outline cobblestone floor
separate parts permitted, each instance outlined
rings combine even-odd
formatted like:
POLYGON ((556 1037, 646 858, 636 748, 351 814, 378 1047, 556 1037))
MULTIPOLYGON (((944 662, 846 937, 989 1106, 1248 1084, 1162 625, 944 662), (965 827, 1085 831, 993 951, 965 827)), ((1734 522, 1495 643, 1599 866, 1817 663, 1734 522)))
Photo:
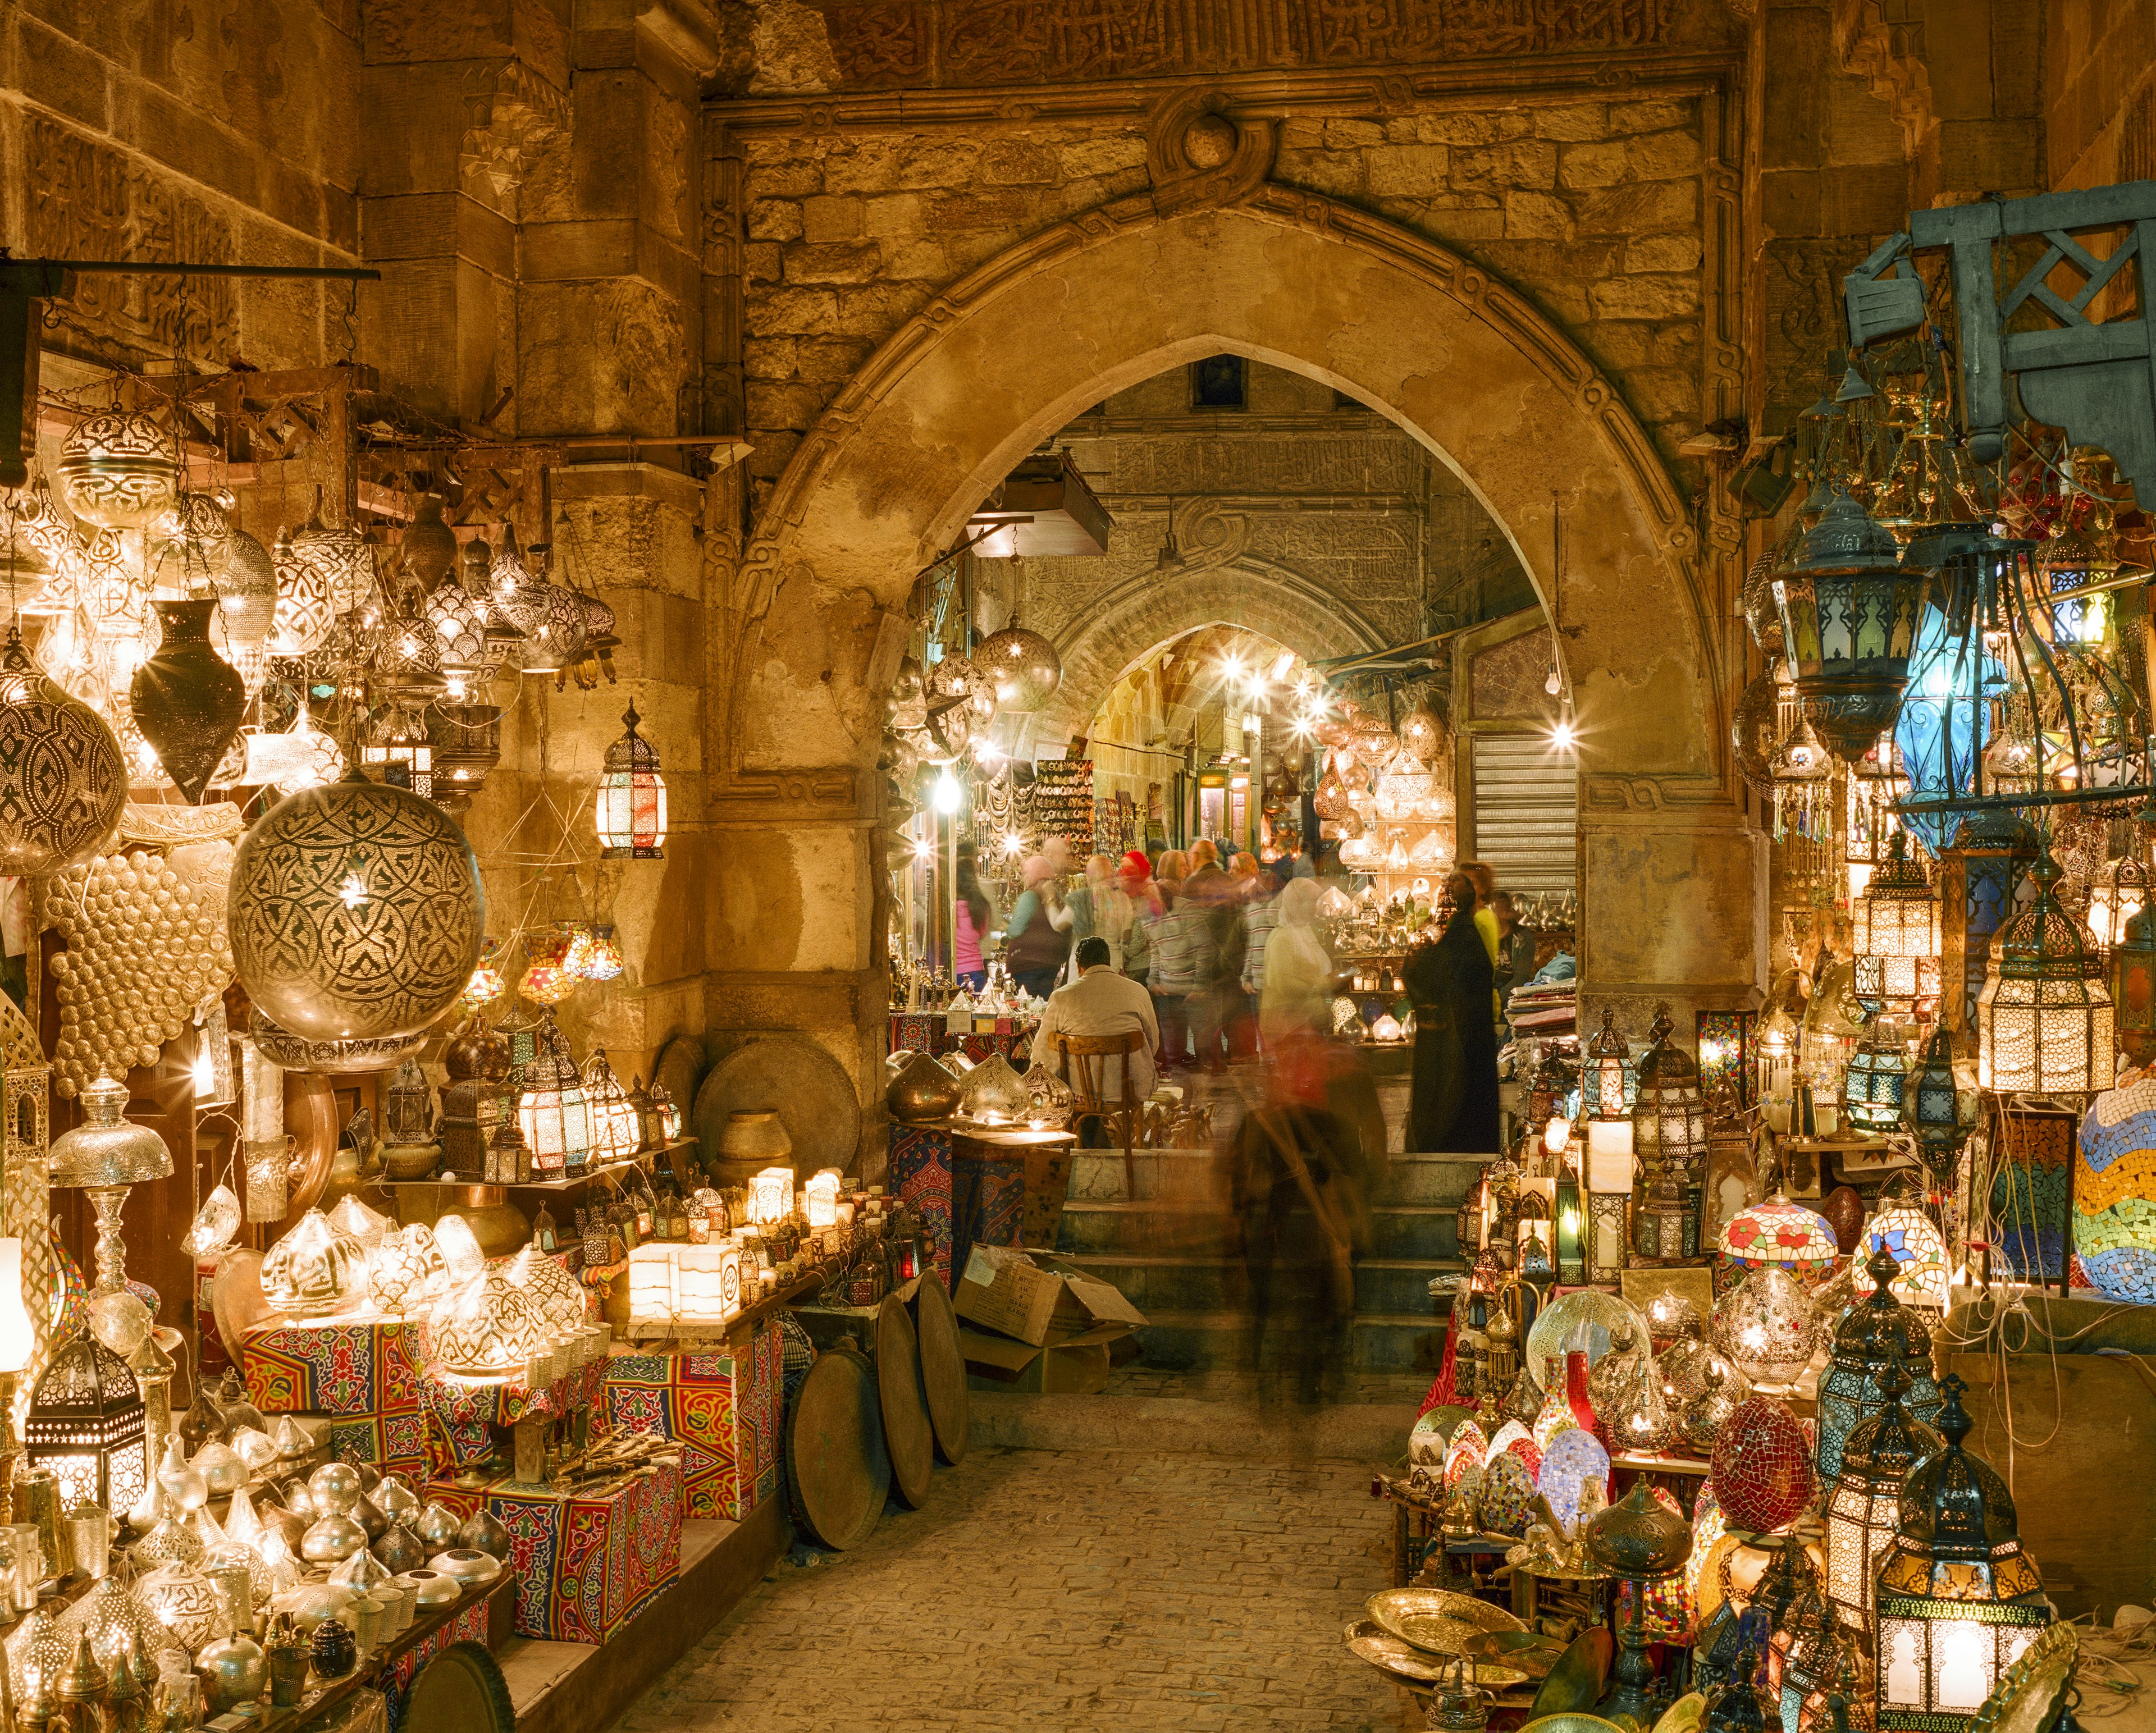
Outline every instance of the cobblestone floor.
POLYGON ((1065 1733, 1214 1733, 1330 1729, 1390 1733, 1404 1725, 1392 1685, 1343 1652, 1339 1633, 1389 1577, 1390 1507, 1368 1496, 1368 1468, 1337 1462, 1297 1469, 1207 1457, 975 1449, 957 1469, 941 1469, 924 1511, 890 1511, 866 1545, 804 1568, 784 1563, 643 1696, 619 1724, 625 1733, 848 1733, 883 1727, 983 1733, 1039 1728, 1065 1733))
MULTIPOLYGON (((1106 1394, 1191 1399, 1219 1403, 1252 1404, 1255 1400, 1256 1381, 1248 1371, 1225 1369, 1188 1371, 1152 1367, 1135 1362, 1110 1371, 1106 1394)), ((1345 1403, 1419 1405, 1433 1382, 1431 1374, 1417 1372, 1352 1372, 1346 1374, 1337 1399, 1345 1403)))

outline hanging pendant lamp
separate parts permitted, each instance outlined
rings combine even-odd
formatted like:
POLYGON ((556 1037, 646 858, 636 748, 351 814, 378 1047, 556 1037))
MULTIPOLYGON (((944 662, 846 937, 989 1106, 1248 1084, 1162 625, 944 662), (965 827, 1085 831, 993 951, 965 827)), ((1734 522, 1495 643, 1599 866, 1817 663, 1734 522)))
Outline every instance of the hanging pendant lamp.
POLYGON ((133 721, 190 805, 199 806, 213 775, 237 732, 248 702, 244 679, 212 646, 208 637, 211 616, 219 605, 215 599, 155 602, 163 633, 158 649, 136 672, 129 693, 133 721))

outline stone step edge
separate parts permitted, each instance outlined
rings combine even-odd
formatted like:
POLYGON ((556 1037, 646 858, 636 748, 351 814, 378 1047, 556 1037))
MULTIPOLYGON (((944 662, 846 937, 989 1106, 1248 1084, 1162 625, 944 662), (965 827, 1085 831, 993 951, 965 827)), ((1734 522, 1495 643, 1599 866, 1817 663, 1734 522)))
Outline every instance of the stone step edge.
MULTIPOLYGON (((1118 1264, 1148 1269, 1187 1267, 1241 1267, 1244 1260, 1237 1254, 1190 1255, 1152 1253, 1058 1252, 1055 1255, 1063 1261, 1088 1266, 1118 1264)), ((1354 1269, 1393 1271, 1427 1270, 1436 1275, 1465 1272, 1470 1266, 1460 1259, 1356 1259, 1354 1269)))

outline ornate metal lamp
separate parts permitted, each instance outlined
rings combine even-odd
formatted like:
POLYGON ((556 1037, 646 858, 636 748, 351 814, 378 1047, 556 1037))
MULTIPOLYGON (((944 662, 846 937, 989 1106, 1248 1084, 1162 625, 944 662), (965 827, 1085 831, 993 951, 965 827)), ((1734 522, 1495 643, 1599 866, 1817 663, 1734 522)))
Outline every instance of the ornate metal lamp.
POLYGON ((1963 1380, 1949 1375, 1938 1424, 1946 1446, 1914 1465, 1900 1492, 1898 1528, 1876 1578, 1875 1657, 1879 1733, 1941 1733, 1974 1725, 1979 1711, 2013 1662, 2051 1621, 2036 1565, 2020 1545, 2014 1502, 2000 1475, 1962 1446, 1974 1423, 1962 1406, 1963 1380))
POLYGON ((638 733, 639 715, 632 704, 624 716, 625 732, 608 751, 594 802, 596 826, 603 859, 662 859, 667 828, 666 791, 656 750, 638 733))
POLYGON ((1649 1583, 1682 1569, 1693 1544, 1690 1525, 1655 1498, 1649 1477, 1640 1476, 1621 1500, 1595 1515, 1585 1526, 1584 1539, 1589 1554, 1601 1568, 1631 1584, 1631 1615, 1622 1630, 1611 1688, 1597 1708, 1609 1719, 1628 1715, 1644 1726, 1653 1720, 1647 1695, 1656 1672, 1646 1654, 1642 1624, 1644 1604, 1649 1583))
POLYGON ((125 1284, 125 1246, 121 1232, 121 1208, 131 1185, 167 1177, 173 1172, 171 1155, 161 1136, 146 1127, 126 1120, 122 1114, 129 1097, 126 1085, 105 1075, 81 1091, 85 1122, 53 1141, 50 1152, 52 1185, 85 1188, 95 1210, 99 1228, 96 1292, 118 1292, 125 1284))
POLYGON ((1888 861, 1871 879, 1864 894, 1853 900, 1856 994, 1864 1001, 1911 1016, 1928 1017, 1938 1002, 1941 946, 1941 904, 1922 863, 1907 857, 1906 833, 1897 830, 1891 841, 1888 861))
POLYGON ((2113 1007, 2115 1037, 2119 1048, 2135 1064, 2145 1064, 2156 1057, 2156 923, 2146 905, 2126 918, 2119 941, 2109 951, 2105 977, 2113 1007))
POLYGON ((1928 1162, 1935 1168, 1947 1166, 1967 1131, 1960 1121, 1958 1087, 1953 1068, 1952 1034, 1943 1021, 1927 1043, 1918 1072, 1904 1085, 1903 1111, 1928 1162))
POLYGON ((1837 490, 1818 520, 1804 535, 1794 563, 1776 572, 1773 586, 1796 685, 1833 752, 1847 763, 1859 761, 1898 717, 1928 572, 1904 567, 1896 538, 1848 494, 1837 490))
POLYGON ((1625 1064, 1630 1048, 1616 1025, 1614 1008, 1604 1007, 1601 1028, 1587 1048, 1588 1065, 1582 1076, 1583 1111, 1596 1119, 1620 1120, 1626 1116, 1625 1064))
POLYGON ((1876 1581, 1879 1565, 1899 1527, 1899 1492, 1916 1462, 1943 1447, 1943 1440, 1932 1427, 1909 1413, 1901 1402, 1912 1383, 1905 1367, 1895 1361, 1880 1374, 1882 1407, 1848 1435, 1841 1450, 1838 1473, 1830 1476, 1825 1506, 1827 1591, 1845 1626, 1869 1639, 1872 1634, 1876 1581))
POLYGON ((1907 1057, 1897 1028, 1875 1022, 1872 1032, 1860 1043, 1844 1073, 1842 1098, 1846 1119, 1854 1130, 1868 1134, 1881 1134, 1899 1128, 1907 1087, 1907 1057))
POLYGON ((1979 998, 1979 1079, 1981 1087, 1996 1092, 2087 1096, 2110 1087, 2114 1075, 2112 1004, 2084 931, 2051 894, 2061 870, 2046 852, 2032 871, 2039 889, 2034 903, 2001 926, 1991 944, 1992 972, 1979 998))
POLYGON ((149 1484, 143 1400, 136 1377, 123 1360, 85 1332, 64 1344, 36 1385, 24 1430, 28 1466, 51 1473, 60 1484, 64 1507, 86 1501, 109 1511, 130 1511, 149 1484))
POLYGON ((593 1148, 593 1123, 590 1105, 565 1037, 549 1014, 541 1026, 539 1052, 518 1074, 517 1120, 524 1141, 530 1148, 533 1171, 548 1177, 558 1177, 565 1169, 582 1168, 593 1148))
POLYGON ((1881 1411, 1887 1403, 1882 1378, 1890 1366, 1898 1366, 1907 1380, 1902 1406, 1914 1420, 1932 1423, 1940 1412, 1941 1397, 1931 1374, 1930 1333, 1922 1318, 1902 1304, 1891 1289, 1897 1266, 1892 1250, 1875 1237, 1866 1268, 1878 1287, 1844 1316, 1836 1328, 1831 1358, 1819 1382, 1816 1454, 1822 1479, 1831 1479, 1839 1474, 1845 1443, 1860 1424, 1881 1411))
POLYGON ((636 1155, 641 1145, 643 1130, 639 1113, 608 1063, 603 1049, 596 1048, 585 1063, 582 1074, 583 1087, 588 1103, 592 1125, 591 1161, 607 1165, 636 1155))
POLYGON ((1692 1198, 1707 1146, 1707 1117, 1697 1067, 1688 1054, 1669 1043, 1672 1025, 1666 1006, 1658 1007, 1651 1043, 1637 1064, 1637 1092, 1631 1117, 1635 1151, 1642 1165, 1643 1197, 1633 1213, 1633 1246, 1640 1258, 1666 1262, 1691 1258, 1697 1254, 1697 1207, 1692 1198))

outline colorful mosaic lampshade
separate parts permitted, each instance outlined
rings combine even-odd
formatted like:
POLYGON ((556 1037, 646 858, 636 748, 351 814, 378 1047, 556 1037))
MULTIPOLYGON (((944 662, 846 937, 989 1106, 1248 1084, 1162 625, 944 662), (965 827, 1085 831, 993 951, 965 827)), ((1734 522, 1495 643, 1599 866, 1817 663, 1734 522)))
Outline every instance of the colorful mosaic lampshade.
POLYGON ((148 1488, 150 1468, 145 1437, 145 1409, 138 1382, 121 1357, 86 1334, 75 1336, 60 1348, 36 1384, 23 1430, 28 1467, 51 1472, 59 1482, 63 1509, 85 1501, 110 1511, 130 1511, 148 1488))
POLYGON ((1843 1078, 1843 1107, 1851 1126, 1861 1133, 1883 1134, 1900 1128, 1908 1081, 1906 1055, 1901 1042, 1889 1028, 1862 1041, 1850 1060, 1843 1078))
POLYGON ((1932 1427, 1909 1413, 1900 1400, 1911 1387, 1907 1372, 1896 1361, 1881 1376, 1882 1407, 1848 1435, 1825 1501, 1827 1589, 1846 1628, 1869 1638, 1872 1632, 1876 1571, 1898 1528, 1900 1491, 1915 1463, 1943 1446, 1943 1440, 1932 1427))
POLYGON ((1929 1424, 1938 1414, 1941 1397, 1932 1377, 1929 1331, 1922 1317, 1902 1304, 1892 1290, 1895 1259, 1880 1240, 1874 1239, 1868 1263, 1873 1290, 1844 1316, 1836 1328, 1832 1356, 1818 1386, 1818 1459, 1821 1477, 1830 1480, 1839 1473, 1844 1443, 1859 1426, 1886 1406, 1882 1378, 1889 1366, 1898 1366, 1908 1381, 1902 1406, 1914 1418, 1929 1424))
MULTIPOLYGON (((1866 1228, 1868 1246, 1883 1245, 1897 1266, 1890 1283, 1893 1294, 1905 1304, 1943 1310, 1948 1295, 1949 1274, 1943 1235, 1921 1207, 1903 1202, 1882 1209, 1866 1228)), ((1865 1264, 1852 1271, 1853 1290, 1860 1299, 1869 1295, 1876 1285, 1865 1264)))
POLYGON ((1966 1452, 1962 1443, 1974 1425, 1959 1400, 1966 1385, 1950 1375, 1938 1426, 1947 1444, 1914 1465, 1900 1492, 1898 1528, 1876 1580, 1877 1726, 1881 1733, 1938 1733, 1971 1726, 2005 1671, 2051 1620, 2036 1564, 2020 1546, 2015 1505, 2003 1479, 1986 1462, 1966 1452))
POLYGON ((2156 1305, 2156 1079, 2144 1079, 2098 1095, 2080 1125, 2071 1191, 2073 1248, 2089 1279, 2109 1300, 2156 1305))
POLYGON ((1839 1255, 1834 1230, 1823 1217, 1778 1193, 1737 1213, 1724 1228, 1720 1250, 1731 1265, 1745 1271, 1771 1265, 1814 1287, 1826 1279, 1839 1255))
POLYGON ((1557 1433, 1545 1451, 1537 1478, 1537 1489, 1547 1499, 1567 1538, 1572 1538, 1578 1521, 1584 1487, 1591 1481, 1606 1485, 1610 1459, 1602 1445, 1590 1434, 1575 1427, 1557 1433))
POLYGON ((2046 853, 2030 872, 2039 889, 2033 904, 2002 925, 1990 943, 1990 973, 1979 997, 1979 1085, 1991 1091, 2088 1097, 2110 1086, 2114 1079, 2113 1007, 2087 934, 2052 895, 2061 870, 2046 853))
POLYGON ((1764 1535, 1780 1530, 1803 1512, 1810 1500, 1815 1482, 1810 1446, 1797 1421, 1783 1402, 1756 1393, 1740 1403, 1718 1432, 1711 1460, 1711 1471, 1727 1525, 1733 1530, 1764 1535))

